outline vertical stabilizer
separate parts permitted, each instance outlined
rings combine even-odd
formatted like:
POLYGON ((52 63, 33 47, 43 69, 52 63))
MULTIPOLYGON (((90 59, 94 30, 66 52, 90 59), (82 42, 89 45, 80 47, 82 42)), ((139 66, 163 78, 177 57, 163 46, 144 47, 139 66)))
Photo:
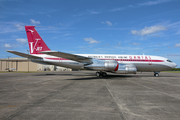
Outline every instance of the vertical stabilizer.
POLYGON ((46 44, 43 40, 38 33, 35 28, 35 26, 25 26, 25 28, 27 36, 29 46, 30 52, 30 54, 42 54, 38 52, 45 51, 50 51, 50 50, 46 44))

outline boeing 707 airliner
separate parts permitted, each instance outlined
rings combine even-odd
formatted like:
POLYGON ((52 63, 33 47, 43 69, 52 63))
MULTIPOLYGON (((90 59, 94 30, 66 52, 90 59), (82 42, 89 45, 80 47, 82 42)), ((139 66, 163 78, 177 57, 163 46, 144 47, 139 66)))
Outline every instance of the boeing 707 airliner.
POLYGON ((104 77, 107 76, 107 72, 109 72, 121 74, 136 74, 137 71, 144 72, 154 72, 154 76, 159 76, 158 72, 162 71, 169 70, 176 67, 177 66, 175 63, 168 59, 163 57, 158 56, 142 55, 122 55, 100 54, 73 54, 57 51, 51 51, 35 29, 35 26, 25 26, 25 29, 27 36, 30 52, 30 54, 26 54, 21 52, 8 50, 7 52, 9 52, 29 59, 33 62, 39 63, 42 64, 54 65, 64 67, 75 69, 84 70, 90 70, 97 71, 95 75, 99 77, 102 76, 104 77))

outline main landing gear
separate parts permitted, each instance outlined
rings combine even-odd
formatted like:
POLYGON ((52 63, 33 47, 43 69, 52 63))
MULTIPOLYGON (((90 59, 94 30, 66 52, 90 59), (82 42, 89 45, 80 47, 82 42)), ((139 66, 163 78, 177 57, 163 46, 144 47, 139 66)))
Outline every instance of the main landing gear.
POLYGON ((105 72, 96 72, 96 76, 99 77, 106 77, 107 75, 107 73, 105 72))
POLYGON ((159 77, 159 72, 154 72, 154 76, 157 77, 159 77))

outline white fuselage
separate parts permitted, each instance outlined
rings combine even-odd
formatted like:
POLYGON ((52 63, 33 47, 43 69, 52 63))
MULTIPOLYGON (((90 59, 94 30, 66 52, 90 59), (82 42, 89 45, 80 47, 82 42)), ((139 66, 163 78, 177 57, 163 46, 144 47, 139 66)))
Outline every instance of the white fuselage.
POLYGON ((96 74, 98 77, 101 76, 107 76, 106 72, 111 72, 119 74, 134 74, 138 71, 145 71, 154 72, 154 76, 159 76, 158 73, 159 71, 170 70, 171 68, 175 68, 177 65, 171 61, 166 58, 157 56, 143 55, 122 55, 102 54, 74 54, 66 53, 58 51, 51 51, 38 33, 35 28, 35 26, 25 26, 25 29, 27 36, 30 51, 30 55, 16 51, 7 51, 9 52, 29 59, 33 62, 44 64, 54 65, 64 67, 75 69, 88 70, 92 70, 97 71, 96 74))
MULTIPOLYGON (((158 71, 169 70, 177 66, 175 63, 168 61, 168 59, 163 57, 156 56, 142 55, 120 55, 102 54, 77 54, 77 55, 94 58, 102 60, 116 60, 118 63, 131 64, 135 65, 137 69, 137 71, 149 71, 153 72, 158 71)), ((40 63, 49 64, 53 64, 59 66, 75 69, 84 69, 84 64, 79 62, 74 61, 62 58, 52 56, 43 54, 34 54, 34 56, 39 56, 44 58, 41 60, 33 60, 31 61, 40 63)))

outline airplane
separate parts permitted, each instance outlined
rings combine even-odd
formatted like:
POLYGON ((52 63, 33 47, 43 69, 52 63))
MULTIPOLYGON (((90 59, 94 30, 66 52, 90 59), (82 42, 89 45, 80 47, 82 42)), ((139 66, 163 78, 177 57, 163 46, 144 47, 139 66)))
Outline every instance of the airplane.
POLYGON ((51 51, 38 33, 35 28, 35 26, 25 26, 25 29, 27 36, 30 52, 30 54, 26 54, 21 52, 8 50, 6 51, 29 59, 33 62, 43 64, 54 65, 69 68, 81 70, 90 70, 97 71, 96 74, 97 77, 103 77, 107 76, 107 72, 115 73, 120 74, 137 74, 135 73, 139 71, 142 72, 154 72, 154 76, 158 77, 160 72, 160 71, 164 71, 169 70, 176 67, 177 66, 175 63, 168 59, 163 57, 158 56, 142 55, 124 55, 102 54, 73 54, 57 51, 51 51))

